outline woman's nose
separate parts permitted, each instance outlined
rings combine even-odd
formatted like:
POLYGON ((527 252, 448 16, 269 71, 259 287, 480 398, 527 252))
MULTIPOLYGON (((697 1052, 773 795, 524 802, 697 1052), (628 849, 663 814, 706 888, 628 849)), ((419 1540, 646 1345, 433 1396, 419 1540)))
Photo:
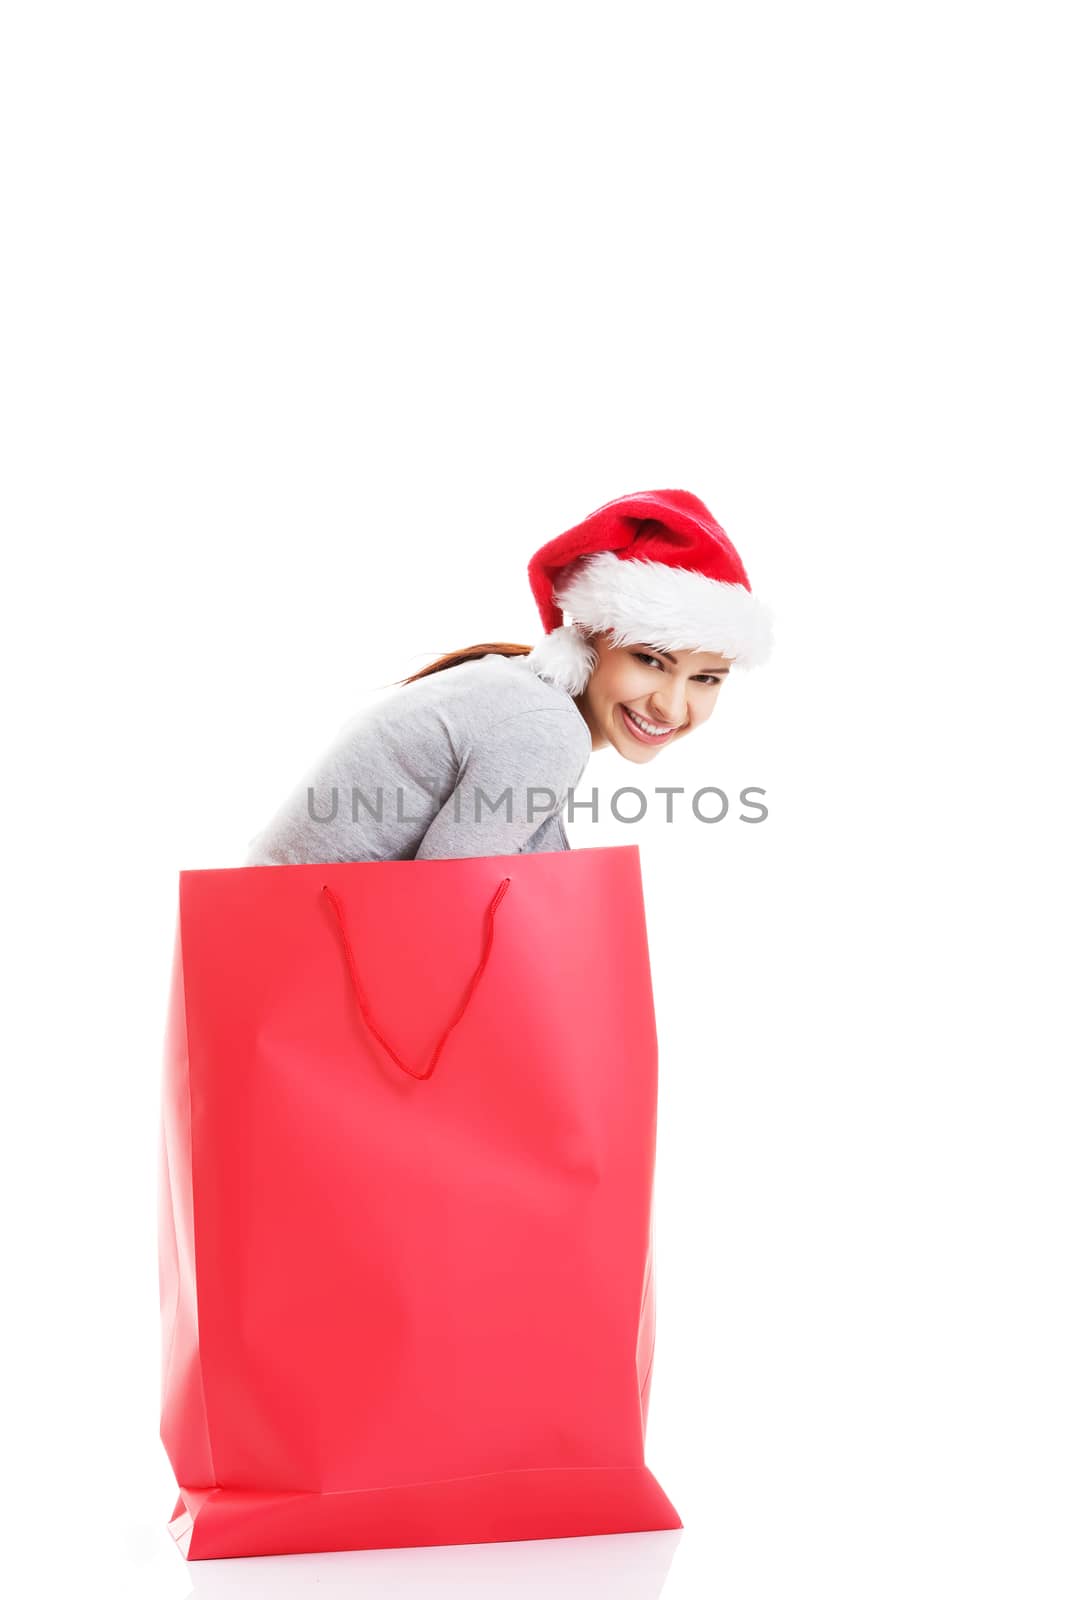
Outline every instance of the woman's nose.
POLYGON ((654 697, 652 704, 655 715, 662 721, 679 726, 688 720, 686 687, 683 682, 674 687, 661 689, 654 697))

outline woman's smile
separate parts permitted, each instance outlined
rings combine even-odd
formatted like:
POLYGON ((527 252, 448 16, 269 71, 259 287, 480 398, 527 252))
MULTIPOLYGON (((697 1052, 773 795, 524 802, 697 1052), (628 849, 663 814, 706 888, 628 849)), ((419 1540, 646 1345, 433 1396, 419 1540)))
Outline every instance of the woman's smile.
POLYGON ((623 722, 629 734, 640 742, 647 744, 665 744, 677 729, 675 725, 666 726, 662 724, 651 722, 621 703, 620 708, 623 715, 623 722))

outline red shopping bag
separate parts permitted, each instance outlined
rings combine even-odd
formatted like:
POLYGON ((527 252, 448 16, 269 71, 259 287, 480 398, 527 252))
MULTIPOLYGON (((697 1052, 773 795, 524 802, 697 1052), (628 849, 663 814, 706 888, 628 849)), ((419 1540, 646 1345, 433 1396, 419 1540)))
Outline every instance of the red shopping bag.
POLYGON ((160 1433, 180 1490, 169 1528, 187 1559, 548 1538, 681 1527, 678 1515, 643 1461, 655 1327, 653 1199, 657 1087, 656 1035, 637 845, 456 860, 257 867, 183 872, 163 1077, 159 1225, 163 1349, 160 1433))

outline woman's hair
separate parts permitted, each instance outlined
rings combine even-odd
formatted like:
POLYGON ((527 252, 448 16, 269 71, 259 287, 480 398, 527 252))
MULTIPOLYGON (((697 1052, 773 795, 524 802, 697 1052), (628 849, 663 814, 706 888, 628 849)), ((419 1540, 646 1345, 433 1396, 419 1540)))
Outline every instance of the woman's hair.
POLYGON ((402 685, 452 667, 469 660, 475 660, 490 654, 498 654, 508 656, 522 656, 531 654, 533 646, 502 642, 478 644, 444 655, 417 672, 399 681, 402 685))

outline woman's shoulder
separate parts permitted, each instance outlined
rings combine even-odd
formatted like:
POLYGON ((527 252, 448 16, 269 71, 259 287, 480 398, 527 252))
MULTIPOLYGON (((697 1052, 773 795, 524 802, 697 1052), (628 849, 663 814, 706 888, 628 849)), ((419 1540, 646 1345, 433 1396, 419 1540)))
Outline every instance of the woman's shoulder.
POLYGON ((527 657, 492 655, 443 672, 445 679, 453 672, 464 675, 457 683, 458 697, 471 734, 484 736, 555 739, 572 755, 589 753, 591 740, 586 723, 572 696, 540 678, 527 663, 527 657))
POLYGON ((583 726, 584 722, 572 696, 544 680, 528 665, 526 656, 509 656, 496 653, 462 662, 401 686, 387 698, 392 708, 409 707, 413 712, 428 707, 439 709, 460 709, 496 720, 527 711, 540 710, 557 712, 583 726))
POLYGON ((591 752, 591 740, 585 720, 571 695, 538 677, 525 658, 493 654, 467 661, 396 687, 352 716, 339 732, 334 746, 367 762, 395 749, 426 761, 439 746, 442 755, 461 762, 479 747, 555 749, 566 766, 583 765, 591 752))

